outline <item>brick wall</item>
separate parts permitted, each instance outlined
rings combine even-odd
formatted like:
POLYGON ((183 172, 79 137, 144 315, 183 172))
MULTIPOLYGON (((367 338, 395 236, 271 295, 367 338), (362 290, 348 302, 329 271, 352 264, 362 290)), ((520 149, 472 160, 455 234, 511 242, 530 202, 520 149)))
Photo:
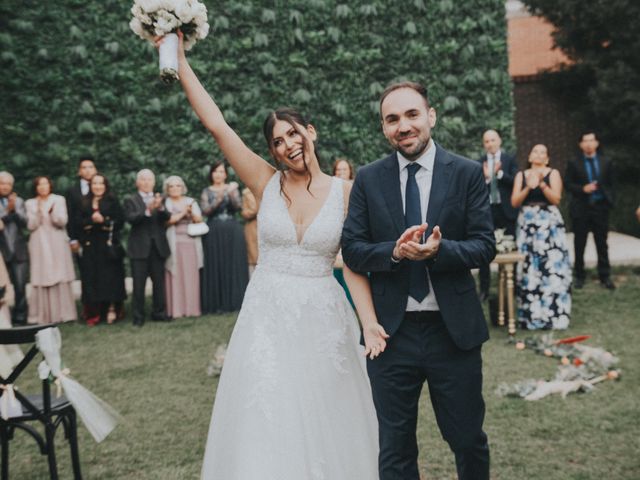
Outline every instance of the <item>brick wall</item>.
POLYGON ((514 78, 515 128, 518 148, 517 155, 519 165, 523 167, 527 165, 528 155, 534 144, 543 143, 549 148, 550 158, 550 164, 564 174, 567 159, 571 158, 577 154, 577 137, 581 128, 573 122, 568 113, 564 108, 561 101, 545 90, 540 81, 535 76, 514 78))

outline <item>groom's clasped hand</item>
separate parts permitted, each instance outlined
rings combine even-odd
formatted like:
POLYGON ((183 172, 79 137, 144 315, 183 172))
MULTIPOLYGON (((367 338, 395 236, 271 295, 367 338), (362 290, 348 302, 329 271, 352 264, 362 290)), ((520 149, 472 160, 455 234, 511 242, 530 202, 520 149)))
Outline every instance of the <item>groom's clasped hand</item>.
POLYGON ((393 254, 394 259, 399 261, 405 258, 418 261, 430 259, 436 256, 439 249, 441 238, 441 234, 439 226, 435 226, 430 236, 424 242, 424 236, 428 226, 427 222, 422 224, 410 227, 406 229, 396 242, 393 254))

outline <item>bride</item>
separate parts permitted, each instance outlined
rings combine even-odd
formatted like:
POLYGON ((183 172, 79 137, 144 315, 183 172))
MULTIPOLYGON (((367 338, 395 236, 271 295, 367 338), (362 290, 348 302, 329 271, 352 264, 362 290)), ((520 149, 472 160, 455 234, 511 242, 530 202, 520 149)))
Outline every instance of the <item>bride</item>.
POLYGON ((258 224, 260 260, 249 284, 229 345, 215 400, 202 471, 202 479, 249 480, 260 478, 272 480, 374 480, 378 478, 378 442, 377 423, 363 356, 375 357, 385 350, 387 335, 375 316, 368 279, 345 268, 345 276, 363 324, 364 351, 358 342, 360 334, 356 319, 342 288, 332 276, 332 267, 338 250, 350 189, 349 183, 322 173, 314 149, 317 132, 297 111, 286 108, 271 112, 264 123, 264 135, 277 169, 249 149, 225 121, 220 110, 199 81, 187 62, 180 36, 179 77, 191 106, 214 138, 231 165, 259 202, 258 224))

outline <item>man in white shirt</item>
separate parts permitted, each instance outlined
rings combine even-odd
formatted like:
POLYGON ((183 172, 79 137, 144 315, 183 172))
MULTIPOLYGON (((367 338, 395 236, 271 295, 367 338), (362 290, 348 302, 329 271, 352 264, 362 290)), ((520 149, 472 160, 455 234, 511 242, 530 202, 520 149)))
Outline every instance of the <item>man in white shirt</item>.
MULTIPOLYGON (((489 194, 494 229, 504 229, 506 234, 515 236, 515 229, 518 210, 511 205, 511 197, 514 179, 518 169, 515 157, 501 150, 502 140, 497 131, 489 129, 483 133, 483 146, 486 153, 479 160, 483 167, 483 171, 489 194)), ((483 302, 488 299, 490 287, 490 272, 489 265, 481 265, 479 273, 480 285, 480 298, 483 302)))
POLYGON ((479 164, 446 151, 432 140, 431 131, 436 122, 436 111, 430 107, 425 87, 412 81, 390 85, 383 93, 380 103, 383 133, 396 152, 361 168, 354 182, 343 231, 342 248, 344 261, 353 271, 369 273, 373 300, 378 321, 389 336, 385 349, 375 358, 366 361, 379 423, 379 480, 419 480, 416 433, 418 404, 424 383, 428 382, 432 405, 442 435, 454 453, 459 479, 489 480, 489 452, 486 434, 482 430, 485 409, 482 394, 481 344, 488 339, 488 330, 470 270, 491 261, 496 253, 486 184, 479 164))

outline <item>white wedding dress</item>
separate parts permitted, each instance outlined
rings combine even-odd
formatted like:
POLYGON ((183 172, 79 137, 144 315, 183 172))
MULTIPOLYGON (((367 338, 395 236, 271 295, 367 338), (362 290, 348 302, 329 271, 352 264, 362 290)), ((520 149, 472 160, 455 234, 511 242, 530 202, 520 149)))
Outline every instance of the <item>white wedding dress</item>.
POLYGON ((343 183, 334 177, 327 200, 298 243, 296 229, 289 215, 285 199, 280 195, 279 172, 266 185, 258 216, 259 263, 251 279, 230 341, 215 400, 202 471, 202 480, 377 480, 378 431, 374 408, 355 316, 342 288, 332 276, 333 263, 339 248, 344 212, 343 183))

